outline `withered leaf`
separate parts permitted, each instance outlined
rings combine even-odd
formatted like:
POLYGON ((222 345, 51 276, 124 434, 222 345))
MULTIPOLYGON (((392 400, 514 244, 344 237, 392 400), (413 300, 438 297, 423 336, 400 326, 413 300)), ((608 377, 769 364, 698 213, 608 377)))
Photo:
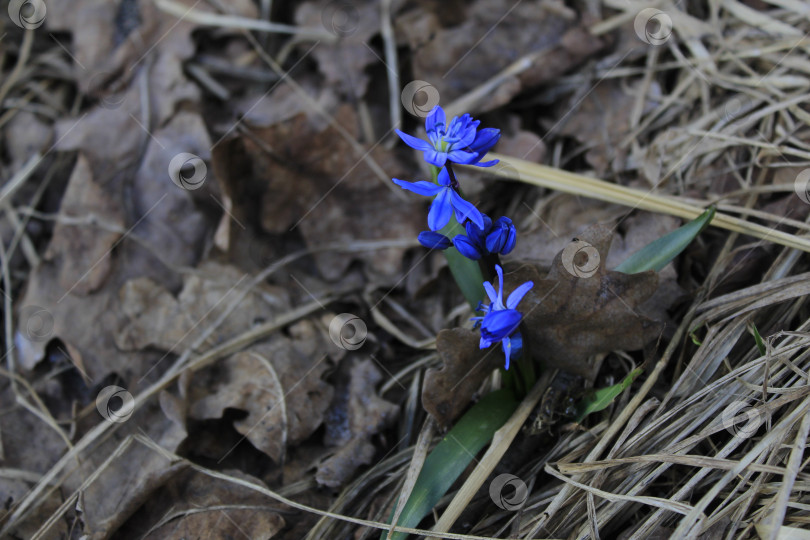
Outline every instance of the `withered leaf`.
MULTIPOLYGON (((541 278, 535 266, 523 265, 504 276, 504 297, 526 281, 534 281, 534 286, 521 301, 519 308, 524 317, 521 327, 526 354, 531 354, 546 367, 555 368, 586 377, 593 377, 599 367, 590 360, 594 355, 615 350, 638 350, 659 333, 661 325, 640 313, 637 307, 656 291, 659 278, 654 271, 630 275, 607 270, 602 261, 606 260, 612 232, 606 226, 596 225, 579 235, 575 247, 592 247, 583 254, 587 260, 581 260, 570 250, 563 250, 557 255, 546 278, 541 278), (583 277, 576 276, 577 268, 583 277)), ((485 351, 478 351, 479 332, 456 329, 440 333, 436 347, 445 364, 441 370, 428 370, 422 397, 423 407, 446 426, 460 414, 487 373, 504 360, 499 343, 485 351)))
POLYGON ((320 379, 330 365, 325 352, 326 344, 318 340, 315 327, 307 321, 301 321, 291 332, 300 338, 291 340, 278 335, 269 342, 257 345, 195 375, 192 391, 190 417, 197 419, 221 418, 226 407, 247 411, 246 417, 234 422, 235 429, 242 434, 256 447, 278 463, 282 461, 287 447, 305 440, 320 426, 333 395, 333 387, 320 379), (312 344, 319 344, 314 350, 312 344))
MULTIPOLYGON (((209 538, 213 535, 218 538, 254 538, 273 539, 286 524, 279 511, 266 496, 240 485, 211 477, 191 470, 186 470, 172 478, 153 494, 121 530, 116 533, 116 538, 128 539, 184 539, 209 538)), ((239 480, 261 485, 261 480, 239 471, 229 470, 224 473, 239 480)))
MULTIPOLYGON (((591 260, 579 261, 564 249, 557 255, 546 279, 540 279, 536 268, 529 266, 521 267, 504 278, 507 293, 526 281, 534 281, 535 285, 524 298, 519 309, 524 315, 525 339, 532 354, 537 355, 543 364, 590 378, 599 368, 588 360, 595 354, 615 350, 638 350, 659 333, 660 324, 642 315, 636 308, 656 291, 659 278, 654 271, 629 274, 607 270, 605 265, 611 238, 611 230, 602 225, 590 227, 578 237, 580 241, 592 246, 598 254, 598 267, 591 277, 579 277, 569 270, 577 265, 590 264, 591 260)), ((586 257, 596 256, 592 252, 581 254, 586 257)))
POLYGON ((422 399, 424 409, 435 417, 441 426, 447 426, 460 415, 485 378, 496 368, 504 363, 503 355, 500 348, 479 349, 479 332, 461 328, 440 331, 437 337, 437 350, 444 364, 440 369, 431 368, 426 371, 422 399))
MULTIPOLYGON (((245 274, 233 267, 211 262, 201 264, 196 273, 186 276, 182 290, 176 298, 166 289, 147 278, 131 279, 121 288, 120 295, 122 310, 129 320, 115 335, 116 344, 123 350, 137 350, 152 347, 165 351, 175 351, 191 344, 207 329, 207 325, 219 317, 239 291, 249 281, 245 274)), ((249 293, 209 338, 213 345, 247 330, 258 320, 268 320, 274 313, 287 307, 286 292, 279 288, 263 284, 249 293), (273 300, 274 306, 267 303, 268 298, 273 300)))
POLYGON ((371 359, 365 359, 354 364, 351 369, 349 385, 339 395, 331 411, 331 418, 339 424, 342 419, 342 425, 332 426, 328 433, 326 443, 343 445, 338 451, 319 465, 315 478, 320 484, 335 488, 349 480, 357 467, 370 463, 376 450, 370 440, 372 436, 391 424, 397 418, 398 406, 383 399, 377 393, 376 387, 382 378, 382 374, 371 359))

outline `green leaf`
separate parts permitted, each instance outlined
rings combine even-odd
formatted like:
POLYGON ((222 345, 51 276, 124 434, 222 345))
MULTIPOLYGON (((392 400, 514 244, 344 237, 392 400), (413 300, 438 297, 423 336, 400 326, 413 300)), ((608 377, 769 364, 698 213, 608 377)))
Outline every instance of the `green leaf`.
MULTIPOLYGON (((492 438, 495 432, 503 426, 517 408, 518 402, 510 391, 501 389, 487 395, 469 409, 431 452, 427 457, 409 498, 396 525, 415 528, 439 501, 467 467, 474 457, 492 438)), ((408 533, 394 532, 389 538, 396 540, 407 539, 408 533)), ((382 531, 381 540, 385 540, 388 531, 382 531)), ((389 520, 393 518, 393 510, 389 520)))
POLYGON ((750 324, 752 333, 753 333, 755 341, 761 356, 766 356, 767 352, 764 342, 755 324, 752 321, 750 324))
POLYGON ((685 249, 689 244, 710 222, 715 215, 716 209, 712 206, 697 218, 672 232, 652 242, 632 255, 617 267, 615 271, 632 274, 650 270, 659 271, 685 249))
POLYGON ((643 372, 643 368, 637 368, 627 375, 624 380, 617 384, 612 386, 596 390, 591 395, 580 402, 577 407, 578 411, 578 415, 575 420, 578 424, 589 414, 603 410, 618 396, 627 388, 631 385, 635 378, 643 372))

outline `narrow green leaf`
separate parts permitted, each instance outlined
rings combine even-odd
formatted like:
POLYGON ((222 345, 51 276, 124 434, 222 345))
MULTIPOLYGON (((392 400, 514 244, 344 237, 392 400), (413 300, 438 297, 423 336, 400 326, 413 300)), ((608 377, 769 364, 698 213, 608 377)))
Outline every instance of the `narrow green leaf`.
POLYGON ((672 232, 652 242, 632 255, 617 267, 615 271, 632 274, 650 270, 659 271, 685 249, 689 244, 710 222, 715 215, 716 209, 712 206, 697 218, 672 232))
POLYGON ((766 356, 767 351, 763 340, 755 324, 752 321, 750 324, 752 332, 754 336, 756 344, 761 355, 762 356, 766 356))
POLYGON ((604 388, 596 390, 588 397, 582 400, 577 406, 578 414, 575 421, 579 423, 589 414, 603 410, 618 396, 627 388, 631 385, 635 378, 643 372, 643 368, 637 368, 625 377, 620 383, 604 388))
MULTIPOLYGON (((476 455, 492 438, 495 432, 503 426, 518 406, 518 402, 510 391, 501 389, 488 394, 469 409, 427 457, 409 498, 401 514, 397 525, 405 527, 416 527, 445 494, 466 468, 476 455)), ((402 540, 408 537, 407 533, 393 532, 389 538, 396 540, 402 540)), ((385 540, 388 532, 383 530, 380 540, 385 540)), ((393 518, 393 511, 388 521, 393 518)))

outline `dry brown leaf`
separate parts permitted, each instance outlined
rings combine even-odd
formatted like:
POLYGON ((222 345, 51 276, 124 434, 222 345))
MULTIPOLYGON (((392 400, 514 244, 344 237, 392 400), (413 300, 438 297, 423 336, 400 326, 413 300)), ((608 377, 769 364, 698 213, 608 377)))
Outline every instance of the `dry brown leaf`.
POLYGON ((339 392, 337 398, 330 411, 330 421, 325 442, 328 445, 341 445, 337 452, 319 465, 315 476, 319 484, 335 488, 350 480, 358 467, 369 464, 375 453, 375 446, 370 442, 371 437, 392 424, 398 413, 398 406, 383 399, 377 393, 376 387, 382 379, 382 374, 371 359, 358 361, 351 367, 349 384, 339 392))
MULTIPOLYGON (((274 538, 285 526, 285 520, 267 497, 244 487, 190 470, 186 470, 170 480, 153 493, 136 514, 115 535, 123 540, 148 539, 166 539, 175 540, 205 538, 238 538, 265 539, 274 538)), ((264 487, 261 481, 240 471, 229 470, 223 472, 239 480, 247 481, 264 487)))
MULTIPOLYGON (((298 6, 295 16, 298 26, 314 28, 322 27, 339 38, 336 42, 317 44, 311 53, 317 61, 318 68, 325 78, 323 86, 339 89, 342 95, 360 98, 365 95, 370 77, 365 71, 368 66, 380 60, 369 44, 372 37, 380 32, 380 4, 373 0, 364 0, 352 2, 335 2, 331 0, 308 1, 298 6)), ((306 49, 310 48, 311 44, 306 44, 306 49)))
MULTIPOLYGON (((504 297, 526 281, 532 281, 534 286, 521 301, 519 308, 524 317, 521 327, 526 354, 534 355, 543 365, 590 378, 594 377, 600 366, 591 360, 594 355, 615 350, 638 350, 658 334, 661 325, 643 315, 637 307, 656 292, 658 275, 652 271, 632 275, 606 270, 604 264, 589 268, 589 263, 606 259, 612 232, 605 226, 593 226, 579 235, 577 246, 591 246, 598 258, 581 260, 564 250, 558 254, 546 278, 541 278, 535 266, 523 265, 504 276, 504 297), (567 269, 578 267, 583 274, 591 273, 590 277, 579 277, 567 269)), ((479 350, 479 333, 460 329, 440 332, 436 347, 445 364, 440 370, 428 370, 422 396, 423 405, 443 426, 448 426, 464 409, 487 374, 504 361, 499 343, 484 351, 479 350)))
MULTIPOLYGON (((98 289, 107 277, 112 265, 111 250, 122 234, 102 227, 92 228, 82 225, 65 225, 56 229, 44 258, 59 267, 59 283, 63 289, 77 295, 83 296, 98 289), (96 261, 88 269, 87 261, 96 261)), ((76 218, 89 216, 96 221, 118 229, 124 229, 123 211, 118 203, 94 179, 87 159, 80 153, 75 166, 68 187, 62 201, 61 212, 64 216, 76 218)))
MULTIPOLYGON (((207 330, 208 325, 219 317, 242 288, 248 284, 247 275, 233 267, 210 262, 201 265, 195 273, 186 276, 182 290, 176 298, 166 289, 148 278, 140 278, 128 281, 121 289, 120 296, 121 309, 128 320, 115 335, 116 344, 123 350, 130 351, 153 347, 163 351, 178 351, 188 346, 207 330)), ((210 337, 208 345, 212 346, 248 330, 258 321, 270 319, 275 314, 289 307, 286 292, 281 288, 264 285, 252 290, 240 303, 239 308, 233 311, 210 337)))
POLYGON ((504 277, 504 286, 507 293, 526 281, 533 281, 535 285, 524 298, 519 308, 524 315, 525 340, 533 353, 546 365, 591 378, 599 368, 588 360, 597 353, 619 350, 638 350, 659 333, 660 324, 642 315, 636 308, 656 292, 658 277, 654 270, 631 275, 608 270, 602 261, 606 260, 612 234, 610 229, 598 224, 579 235, 579 240, 592 246, 599 255, 600 265, 590 277, 578 277, 568 269, 579 267, 590 273, 590 264, 595 262, 584 253, 563 260, 564 249, 556 258, 546 278, 541 280, 535 267, 523 266, 504 277))
MULTIPOLYGON (((115 458, 98 478, 82 491, 81 508, 85 534, 92 540, 106 539, 151 496, 152 492, 185 467, 139 442, 132 442, 128 448, 115 458)), ((128 435, 141 434, 171 452, 175 452, 187 434, 185 426, 167 418, 156 401, 137 410, 119 426, 114 435, 76 459, 80 466, 65 480, 64 487, 69 494, 77 489, 115 452, 128 435)), ((94 409, 91 419, 96 422, 100 415, 94 409)))
MULTIPOLYGON (((464 19, 457 24, 441 23, 436 13, 416 10, 397 20, 397 34, 405 36, 413 53, 412 68, 415 79, 426 81, 438 89, 442 102, 446 104, 475 88, 523 56, 533 52, 550 49, 554 52, 546 56, 521 77, 501 86, 499 90, 485 105, 488 110, 508 102, 522 90, 539 84, 552 74, 546 65, 554 65, 554 77, 569 69, 582 59, 566 49, 561 41, 567 30, 576 24, 574 12, 560 2, 536 1, 505 4, 496 0, 479 0, 468 4, 462 4, 464 9, 456 13, 454 17, 464 19), (524 29, 528 27, 533 28, 529 33, 524 29)), ((578 48, 583 48, 581 39, 578 48)))
POLYGON ((282 336, 274 337, 270 342, 257 345, 195 375, 189 417, 196 419, 221 418, 226 407, 248 412, 247 416, 234 422, 234 427, 256 447, 278 463, 282 463, 287 447, 295 445, 308 438, 322 424, 324 415, 332 399, 333 387, 320 379, 331 364, 327 359, 327 346, 312 323, 303 320, 292 328, 291 332, 297 339, 288 339, 282 336))
MULTIPOLYGON (((302 113, 288 121, 258 130, 252 135, 236 141, 216 153, 215 159, 229 160, 216 168, 232 171, 223 181, 229 186, 224 189, 234 198, 236 216, 250 211, 238 207, 254 202, 232 195, 236 191, 244 192, 245 188, 239 186, 247 176, 263 197, 260 213, 262 226, 267 233, 278 234, 299 230, 309 248, 367 240, 415 238, 426 226, 423 201, 395 190, 374 174, 348 143, 333 127, 322 127, 322 121, 310 111, 312 118, 302 113), (234 160, 237 155, 240 163, 233 168, 226 166, 234 160)), ((328 280, 339 280, 354 258, 366 262, 368 276, 390 281, 400 277, 404 248, 386 248, 362 253, 321 252, 312 254, 321 273, 328 280)), ((413 173, 391 152, 377 145, 369 154, 391 177, 413 178, 413 173)), ((357 117, 350 107, 342 106, 335 115, 337 122, 352 134, 357 128, 357 117)))
POLYGON ((476 331, 459 328, 441 331, 437 337, 437 349, 443 362, 442 368, 429 368, 425 375, 422 397, 422 403, 425 410, 434 416, 440 425, 446 427, 465 409, 485 378, 496 368, 502 365, 504 361, 502 352, 498 348, 479 349, 480 334, 476 331))

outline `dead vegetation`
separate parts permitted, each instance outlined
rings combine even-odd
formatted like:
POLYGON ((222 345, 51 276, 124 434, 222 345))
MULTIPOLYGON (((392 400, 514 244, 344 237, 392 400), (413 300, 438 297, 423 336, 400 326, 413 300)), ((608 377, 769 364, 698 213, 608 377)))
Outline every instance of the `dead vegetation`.
MULTIPOLYGON (((4 367, 0 387, 0 538, 188 538, 212 534, 237 538, 377 538, 443 429, 422 409, 423 388, 440 424, 450 423, 471 400, 501 384, 488 365, 461 389, 434 374, 468 348, 466 330, 438 331, 466 325, 470 314, 438 254, 419 249, 414 237, 424 226, 424 206, 392 186, 391 177, 426 178, 417 161, 391 134, 395 125, 418 130, 430 99, 439 99, 450 115, 469 111, 503 132, 499 167, 470 179, 467 194, 486 212, 512 216, 521 236, 506 264, 541 281, 560 274, 558 253, 577 235, 600 247, 600 283, 630 296, 605 308, 572 285, 551 297, 557 311, 536 312, 537 347, 547 353, 549 365, 585 377, 570 395, 615 383, 642 362, 646 371, 612 406, 577 425, 545 404, 556 371, 548 368, 513 416, 422 526, 440 538, 810 538, 805 447, 810 429, 810 275, 807 262, 810 198, 810 8, 792 0, 637 3, 625 1, 326 2, 143 0, 49 2, 42 22, 13 1, 0 5, 0 208, 4 367), (714 203, 719 211, 711 228, 656 277, 626 279, 610 271, 628 255, 714 203), (529 497, 516 509, 499 509, 487 487, 503 472, 526 483, 529 497), (586 227, 598 223, 614 237, 587 237, 586 227), (329 333, 337 319, 363 336, 329 333)), ((554 288, 550 281, 529 300, 539 304, 554 288)))

